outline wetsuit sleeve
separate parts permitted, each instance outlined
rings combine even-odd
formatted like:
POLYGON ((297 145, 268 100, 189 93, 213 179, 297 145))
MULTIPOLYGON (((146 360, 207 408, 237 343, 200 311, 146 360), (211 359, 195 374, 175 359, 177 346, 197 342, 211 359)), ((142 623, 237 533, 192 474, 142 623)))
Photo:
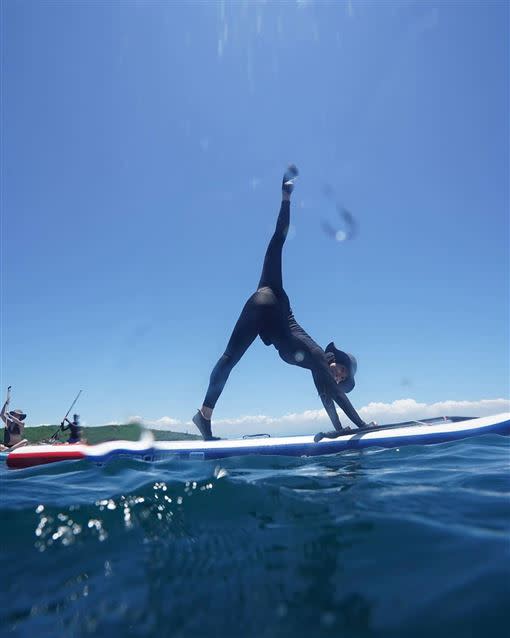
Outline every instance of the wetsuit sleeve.
POLYGON ((335 407, 333 400, 327 391, 321 378, 316 372, 312 372, 313 379, 318 392, 324 407, 336 431, 342 431, 342 426, 335 407))
POLYGON ((356 426, 361 428, 366 426, 366 423, 361 418, 349 400, 344 392, 343 392, 337 387, 335 390, 333 397, 334 401, 336 402, 346 415, 356 426))
MULTIPOLYGON (((316 358, 317 369, 312 372, 315 384, 323 402, 322 396, 326 395, 336 402, 350 420, 358 427, 365 427, 366 423, 361 418, 349 400, 344 392, 342 392, 334 380, 329 368, 326 358, 317 355, 316 358)), ((332 417, 328 412, 331 419, 332 417)), ((333 423, 336 427, 334 420, 333 423)))

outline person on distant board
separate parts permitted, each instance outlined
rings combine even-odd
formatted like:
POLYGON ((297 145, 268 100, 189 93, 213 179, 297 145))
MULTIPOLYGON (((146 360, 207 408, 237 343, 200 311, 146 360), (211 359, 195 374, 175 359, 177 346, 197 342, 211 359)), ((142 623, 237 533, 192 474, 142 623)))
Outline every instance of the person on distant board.
POLYGON ((9 386, 7 390, 7 395, 6 400, 0 412, 0 417, 5 424, 4 433, 3 445, 0 444, 0 451, 11 450, 27 444, 28 442, 23 436, 25 425, 24 421, 27 415, 22 410, 18 409, 8 412, 5 411, 10 402, 11 386, 9 386))
POLYGON ((355 387, 354 377, 357 367, 356 359, 352 355, 337 348, 332 341, 324 350, 307 334, 294 318, 289 299, 283 287, 282 274, 282 251, 290 224, 290 201, 298 171, 295 165, 290 165, 284 175, 282 183, 282 202, 274 233, 267 248, 261 277, 256 291, 247 301, 235 326, 225 351, 212 370, 210 381, 202 406, 191 420, 198 428, 204 440, 217 440, 212 434, 211 417, 217 401, 222 392, 230 373, 258 335, 266 346, 273 345, 286 363, 310 370, 317 390, 335 431, 320 436, 336 437, 350 429, 342 427, 335 406, 335 401, 358 428, 366 428, 372 426, 363 421, 345 395, 355 387))
POLYGON ((82 429, 79 423, 79 417, 78 413, 73 415, 73 419, 71 422, 66 416, 61 423, 61 430, 63 431, 70 430, 70 434, 67 443, 71 444, 78 443, 82 442, 82 429), (65 425, 66 421, 68 425, 65 425))

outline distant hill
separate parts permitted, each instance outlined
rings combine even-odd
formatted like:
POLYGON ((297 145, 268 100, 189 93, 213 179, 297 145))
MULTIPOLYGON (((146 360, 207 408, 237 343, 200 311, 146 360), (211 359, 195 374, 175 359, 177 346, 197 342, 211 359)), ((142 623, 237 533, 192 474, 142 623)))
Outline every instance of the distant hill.
MULTIPOLYGON (((129 440, 134 441, 139 440, 142 433, 142 428, 136 424, 124 424, 120 425, 109 425, 89 427, 83 427, 83 436, 89 444, 93 444, 113 440, 129 440)), ((41 442, 49 439, 58 429, 59 425, 44 425, 46 426, 26 427, 24 431, 24 437, 31 443, 41 442)), ((201 439, 200 435, 179 433, 170 431, 156 430, 151 430, 153 435, 156 440, 196 440, 201 439)), ((65 441, 69 436, 69 431, 60 432, 58 440, 65 441)))

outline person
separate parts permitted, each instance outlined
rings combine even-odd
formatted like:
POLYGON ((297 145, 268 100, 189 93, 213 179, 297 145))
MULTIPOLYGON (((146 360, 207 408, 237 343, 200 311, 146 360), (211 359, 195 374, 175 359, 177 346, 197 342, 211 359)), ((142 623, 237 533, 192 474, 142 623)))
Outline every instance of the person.
POLYGON ((79 417, 78 413, 73 415, 73 419, 71 422, 66 416, 61 423, 61 430, 63 431, 70 430, 70 434, 67 443, 73 444, 81 442, 82 433, 82 429, 79 423, 79 417), (65 425, 66 421, 68 425, 65 425))
POLYGON ((5 424, 4 433, 3 445, 0 446, 1 451, 14 449, 14 448, 23 446, 28 442, 23 436, 25 425, 24 421, 27 415, 22 410, 18 409, 8 412, 5 411, 10 402, 10 396, 11 386, 9 386, 7 392, 6 400, 0 412, 0 417, 5 424))
POLYGON ((238 319, 224 353, 213 368, 209 384, 202 406, 192 418, 193 423, 197 426, 204 440, 217 440, 212 434, 211 421, 213 411, 232 370, 258 335, 266 346, 273 345, 286 363, 310 370, 317 390, 335 431, 323 436, 335 436, 351 428, 343 428, 335 407, 335 402, 358 428, 370 427, 360 417, 345 394, 354 389, 357 364, 354 356, 341 350, 331 341, 324 351, 298 323, 293 314, 288 296, 283 288, 282 269, 282 252, 290 222, 290 201, 298 171, 293 164, 287 169, 282 182, 282 200, 275 230, 266 252, 261 276, 256 292, 248 299, 238 319))

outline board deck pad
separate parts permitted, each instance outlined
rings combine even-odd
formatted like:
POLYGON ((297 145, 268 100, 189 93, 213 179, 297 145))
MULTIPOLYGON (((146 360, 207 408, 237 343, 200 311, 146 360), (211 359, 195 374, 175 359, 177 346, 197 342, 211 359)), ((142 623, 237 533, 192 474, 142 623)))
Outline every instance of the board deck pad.
MULTIPOLYGON (((424 425, 428 426, 447 423, 453 423, 461 421, 467 421, 476 417, 461 417, 457 416, 451 417, 444 416, 426 420, 419 420, 395 423, 395 424, 378 425, 360 429, 356 428, 348 429, 343 432, 337 432, 335 436, 330 438, 337 438, 345 434, 360 434, 368 432, 376 432, 380 431, 419 425, 424 425)), ((317 434, 324 434, 323 438, 329 438, 326 436, 326 432, 321 432, 317 434)))
POLYGON ((139 441, 111 441, 94 445, 74 444, 32 445, 17 449, 7 455, 7 465, 11 468, 21 468, 61 461, 86 459, 94 463, 102 464, 116 458, 131 458, 150 462, 168 459, 203 459, 207 460, 248 455, 317 456, 370 447, 396 448, 406 445, 423 445, 443 443, 486 434, 510 435, 510 412, 480 418, 468 417, 444 417, 391 424, 359 430, 354 429, 333 439, 324 438, 319 442, 314 442, 314 435, 275 437, 258 435, 253 437, 234 439, 221 439, 213 441, 154 441, 150 434, 139 441))

